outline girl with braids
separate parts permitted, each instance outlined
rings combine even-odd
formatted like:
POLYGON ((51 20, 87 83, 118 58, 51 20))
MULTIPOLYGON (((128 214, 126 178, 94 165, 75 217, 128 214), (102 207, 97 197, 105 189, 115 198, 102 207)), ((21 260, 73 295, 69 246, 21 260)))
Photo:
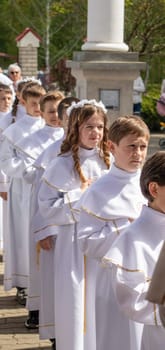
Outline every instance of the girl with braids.
MULTIPOLYGON (((83 350, 85 338, 84 317, 84 309, 86 305, 85 280, 85 275, 86 271, 84 263, 84 257, 78 247, 77 237, 78 203, 83 193, 90 185, 94 181, 104 173, 110 166, 110 157, 107 147, 107 123, 106 110, 103 104, 94 100, 83 100, 77 103, 73 103, 68 109, 69 120, 68 131, 61 147, 61 152, 46 170, 43 176, 38 196, 40 213, 43 217, 44 223, 38 222, 38 228, 43 234, 47 231, 47 238, 40 240, 40 244, 43 249, 49 249, 54 242, 55 246, 54 253, 55 313, 55 329, 57 348, 59 350, 83 350)), ((92 338, 91 328, 90 331, 90 337, 92 338)))

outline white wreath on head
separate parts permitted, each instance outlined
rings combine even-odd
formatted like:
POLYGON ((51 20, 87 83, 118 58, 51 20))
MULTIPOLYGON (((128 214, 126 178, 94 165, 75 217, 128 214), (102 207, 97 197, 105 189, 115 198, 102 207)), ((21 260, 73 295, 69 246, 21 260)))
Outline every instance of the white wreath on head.
POLYGON ((26 77, 22 79, 17 82, 17 85, 19 85, 19 83, 26 82, 24 83, 29 82, 35 82, 37 84, 42 85, 42 83, 40 79, 36 79, 34 76, 30 77, 26 76, 28 77, 26 77))
POLYGON ((71 106, 68 107, 66 111, 68 117, 69 117, 73 109, 81 108, 88 104, 88 105, 92 105, 96 107, 100 107, 106 115, 107 111, 107 110, 104 105, 102 101, 97 102, 95 99, 90 100, 84 99, 80 101, 76 103, 77 102, 72 102, 71 106))

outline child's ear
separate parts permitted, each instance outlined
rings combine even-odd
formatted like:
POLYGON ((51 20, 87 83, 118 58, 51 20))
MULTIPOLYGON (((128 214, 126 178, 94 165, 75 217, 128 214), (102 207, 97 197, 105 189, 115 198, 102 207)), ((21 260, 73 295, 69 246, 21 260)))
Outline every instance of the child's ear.
POLYGON ((26 105, 26 101, 22 98, 20 98, 20 101, 24 107, 26 105))
POLYGON ((107 143, 109 151, 113 154, 115 149, 115 147, 114 143, 110 140, 108 140, 107 143))
POLYGON ((155 182, 150 182, 148 186, 148 190, 149 190, 151 196, 155 199, 157 197, 158 189, 158 184, 155 182))

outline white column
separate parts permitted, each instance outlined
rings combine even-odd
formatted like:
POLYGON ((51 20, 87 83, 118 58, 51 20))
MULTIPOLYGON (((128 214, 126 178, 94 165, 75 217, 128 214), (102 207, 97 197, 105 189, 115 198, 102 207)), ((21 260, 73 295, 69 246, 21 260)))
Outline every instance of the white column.
POLYGON ((123 41, 124 31, 124 0, 88 0, 88 12, 87 35, 87 42, 83 45, 81 49, 84 50, 111 51, 127 52, 129 48, 123 41))

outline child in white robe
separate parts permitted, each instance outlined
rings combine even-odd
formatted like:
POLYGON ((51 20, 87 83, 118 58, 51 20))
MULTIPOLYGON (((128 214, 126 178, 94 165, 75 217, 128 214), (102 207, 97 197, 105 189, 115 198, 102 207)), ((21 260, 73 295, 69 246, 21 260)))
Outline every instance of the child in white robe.
MULTIPOLYGON (((2 169, 0 172, 0 249, 3 249, 4 247, 5 232, 7 228, 6 223, 7 218, 6 217, 6 202, 7 198, 6 193, 7 193, 8 183, 7 178, 2 169)), ((12 91, 9 86, 4 84, 0 83, 0 121, 2 120, 1 119, 6 117, 7 113, 10 111, 12 104, 13 96, 12 91)), ((2 130, 0 128, 0 145, 3 139, 1 135, 2 134, 2 130)))
MULTIPOLYGON (((84 258, 77 244, 77 211, 74 209, 82 194, 96 178, 100 177, 110 164, 110 157, 107 148, 106 110, 103 104, 94 100, 83 100, 68 107, 69 119, 69 127, 66 137, 61 146, 61 153, 56 159, 47 169, 44 174, 38 196, 40 212, 44 220, 38 227, 39 231, 46 232, 47 238, 41 240, 40 242, 42 249, 48 249, 55 241, 54 258, 54 284, 55 316, 55 329, 57 349, 80 350, 84 349, 85 328, 84 321, 84 310, 85 306, 84 293, 84 258)), ((91 339, 93 334, 89 331, 91 339)))
POLYGON ((40 154, 51 144, 55 142, 63 136, 63 129, 59 125, 58 113, 57 112, 58 105, 64 96, 61 92, 57 91, 57 92, 45 94, 41 99, 40 104, 41 110, 41 114, 45 122, 45 126, 29 136, 21 140, 15 144, 18 160, 21 154, 22 162, 29 160, 32 165, 27 168, 22 168, 22 175, 23 179, 26 183, 26 192, 29 191, 29 212, 30 213, 26 212, 26 216, 28 216, 29 224, 29 269, 28 288, 28 292, 26 306, 29 311, 28 319, 25 323, 25 326, 30 329, 38 327, 38 316, 40 292, 39 288, 40 282, 40 278, 39 267, 37 263, 36 250, 36 246, 33 238, 32 225, 32 221, 35 214, 36 209, 37 205, 37 192, 39 184, 39 181, 31 181, 31 170, 33 173, 33 164, 40 154))
MULTIPOLYGON (((52 276, 54 275, 53 270, 53 265, 54 249, 53 245, 50 249, 41 249, 39 257, 40 280, 40 296, 39 319, 39 333, 40 339, 50 339, 52 343, 52 346, 55 345, 55 335, 54 306, 54 282, 52 276)), ((37 193, 41 178, 45 170, 54 159, 59 154, 61 145, 65 137, 67 130, 68 121, 68 117, 66 114, 66 109, 70 106, 72 102, 78 102, 80 99, 70 96, 63 99, 59 104, 57 109, 59 122, 64 131, 64 135, 57 141, 46 148, 36 160, 33 165, 33 167, 28 168, 24 173, 24 177, 34 185, 35 183, 35 194, 37 199, 37 193)), ((36 242, 45 238, 46 238, 45 232, 39 231, 34 235, 36 242)), ((41 224, 42 216, 38 218, 38 222, 35 224, 35 215, 33 215, 31 222, 31 226, 36 225, 38 226, 39 221, 41 224)), ((35 201, 35 211, 37 211, 39 202, 35 201)))
POLYGON ((122 236, 118 237, 115 243, 104 257, 102 262, 112 270, 113 284, 115 293, 119 306, 126 316, 133 320, 144 324, 141 346, 140 350, 164 350, 165 344, 165 331, 161 324, 158 305, 157 305, 146 300, 147 293, 152 277, 154 269, 165 239, 165 151, 158 151, 148 159, 144 165, 141 175, 140 181, 142 193, 148 199, 148 206, 145 205, 140 215, 125 231, 122 236))
POLYGON ((26 190, 21 178, 21 163, 22 161, 17 158, 15 146, 16 142, 34 132, 45 125, 45 123, 40 115, 40 107, 39 103, 41 96, 46 93, 42 86, 37 83, 29 85, 24 88, 22 94, 27 114, 18 121, 6 128, 2 135, 4 136, 4 141, 3 139, 0 160, 0 165, 3 170, 11 179, 9 191, 9 199, 8 203, 9 217, 9 239, 8 246, 10 250, 10 268, 11 274, 5 282, 5 289, 8 290, 13 287, 17 287, 17 296, 20 303, 25 303, 24 294, 24 290, 27 286, 28 274, 28 241, 27 231, 28 223, 22 214, 22 212, 27 210, 27 205, 26 190))
POLYGON ((79 246, 83 253, 89 257, 96 259, 99 263, 96 274, 92 276, 94 288, 93 295, 96 305, 96 346, 97 350, 110 349, 114 350, 127 349, 139 349, 133 334, 134 329, 129 329, 130 325, 128 320, 122 314, 118 308, 113 291, 110 279, 110 271, 102 267, 101 260, 111 245, 123 231, 140 213, 144 198, 141 193, 139 181, 140 175, 140 171, 146 156, 149 137, 149 130, 145 123, 138 117, 130 116, 126 117, 121 117, 112 123, 109 130, 109 146, 114 159, 110 172, 94 183, 82 199, 80 217, 78 228, 79 246), (131 344, 130 335, 133 339, 133 348, 131 348, 131 344), (116 329, 120 330, 116 336, 116 329))
MULTIPOLYGON (((10 245, 10 240, 8 236, 8 209, 7 211, 8 205, 8 193, 7 193, 10 186, 10 177, 5 174, 3 170, 1 170, 1 184, 0 189, 3 193, 3 198, 6 198, 3 202, 3 223, 5 235, 4 236, 4 261, 5 259, 4 268, 4 278, 3 282, 5 290, 8 290, 8 282, 10 278, 11 274, 11 267, 12 267, 10 262, 11 258, 10 245)), ((11 108, 5 113, 3 112, 1 117, 0 120, 0 127, 1 143, 5 138, 4 134, 2 137, 2 134, 7 127, 15 122, 17 122, 20 118, 26 114, 26 111, 24 106, 22 103, 22 90, 25 86, 27 83, 31 82, 31 78, 27 79, 25 79, 20 81, 17 85, 17 89, 15 99, 11 110, 11 108)), ((34 80, 33 78, 33 82, 34 84, 34 80)), ((3 151, 1 148, 1 152, 3 151)))

